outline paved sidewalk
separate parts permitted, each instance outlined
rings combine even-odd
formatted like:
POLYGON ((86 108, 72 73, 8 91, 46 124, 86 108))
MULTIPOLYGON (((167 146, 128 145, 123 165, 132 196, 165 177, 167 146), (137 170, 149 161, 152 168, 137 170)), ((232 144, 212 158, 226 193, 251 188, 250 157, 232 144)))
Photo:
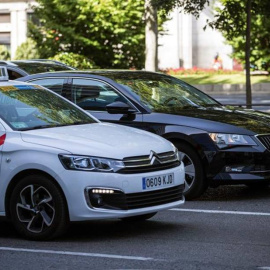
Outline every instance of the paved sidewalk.
MULTIPOLYGON (((223 94, 227 95, 234 94, 239 94, 243 93, 244 94, 246 93, 246 89, 245 84, 195 84, 197 85, 192 85, 204 92, 210 95, 217 94, 221 95, 223 94)), ((253 84, 252 87, 252 91, 253 93, 264 94, 269 94, 270 96, 270 83, 260 83, 258 84, 253 84)))

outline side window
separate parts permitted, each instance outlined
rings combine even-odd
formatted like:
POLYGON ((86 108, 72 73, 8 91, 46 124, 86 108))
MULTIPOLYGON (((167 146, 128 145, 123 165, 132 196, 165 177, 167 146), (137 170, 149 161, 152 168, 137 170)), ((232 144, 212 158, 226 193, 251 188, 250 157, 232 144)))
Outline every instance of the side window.
POLYGON ((22 75, 15 71, 7 69, 9 70, 7 70, 8 72, 9 80, 16 80, 18 78, 22 77, 22 75))
POLYGON ((82 108, 87 110, 102 111, 106 111, 106 106, 111 103, 117 101, 121 101, 127 104, 129 104, 128 100, 115 91, 112 87, 102 82, 88 79, 78 79, 74 78, 73 81, 72 88, 73 102, 82 108))
POLYGON ((62 92, 65 78, 45 78, 43 79, 32 80, 31 83, 37 84, 45 87, 61 95, 62 95, 62 92))

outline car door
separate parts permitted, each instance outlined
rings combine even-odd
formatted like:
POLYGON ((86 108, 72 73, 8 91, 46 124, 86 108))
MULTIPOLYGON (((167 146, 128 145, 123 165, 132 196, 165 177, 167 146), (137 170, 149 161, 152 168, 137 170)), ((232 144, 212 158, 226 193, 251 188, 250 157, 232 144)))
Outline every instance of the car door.
POLYGON ((90 78, 79 78, 73 77, 71 83, 71 89, 72 101, 79 106, 89 112, 93 115, 99 120, 109 122, 131 126, 140 128, 142 124, 142 115, 140 111, 123 95, 114 87, 108 83, 104 81, 98 79, 90 78), (130 106, 135 112, 131 114, 111 114, 106 111, 106 106, 116 101, 120 101, 130 106))

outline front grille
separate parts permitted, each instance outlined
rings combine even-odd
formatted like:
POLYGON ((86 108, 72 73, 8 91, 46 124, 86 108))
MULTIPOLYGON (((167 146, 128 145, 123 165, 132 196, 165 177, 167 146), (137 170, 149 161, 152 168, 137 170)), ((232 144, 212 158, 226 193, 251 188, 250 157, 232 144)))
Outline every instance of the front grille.
POLYGON ((112 194, 93 194, 92 189, 88 190, 88 197, 90 202, 90 206, 97 208, 117 210, 128 210, 156 206, 169 203, 175 202, 183 199, 184 185, 175 186, 170 188, 152 191, 126 194, 121 191, 116 191, 112 194))
POLYGON ((169 203, 181 200, 183 199, 182 194, 183 196, 184 185, 180 185, 175 187, 155 191, 143 192, 140 193, 126 194, 126 198, 128 209, 135 209, 139 208, 155 206, 169 203))
POLYGON ((123 162, 125 166, 126 167, 118 171, 118 173, 139 173, 155 171, 159 170, 163 170, 179 166, 180 164, 178 153, 177 151, 173 152, 174 151, 160 153, 158 154, 152 151, 151 151, 150 155, 139 156, 123 158, 123 162))
POLYGON ((269 150, 270 150, 270 135, 261 135, 257 136, 257 137, 264 146, 269 150))

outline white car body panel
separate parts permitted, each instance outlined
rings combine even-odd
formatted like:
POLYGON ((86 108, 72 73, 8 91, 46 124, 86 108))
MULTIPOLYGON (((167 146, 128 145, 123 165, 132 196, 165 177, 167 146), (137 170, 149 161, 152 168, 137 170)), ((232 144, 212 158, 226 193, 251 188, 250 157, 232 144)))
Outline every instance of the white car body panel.
MULTIPOLYGON (((183 165, 178 167, 162 171, 131 174, 105 173, 99 172, 77 171, 65 170, 58 157, 58 154, 77 154, 121 159, 128 156, 149 155, 150 151, 161 152, 171 151, 174 149, 171 143, 156 135, 135 129, 116 125, 108 124, 98 123, 88 125, 51 128, 21 132, 15 131, 7 131, 6 136, 5 143, 0 147, 2 155, 1 160, 1 179, 6 181, 0 181, 0 215, 5 216, 5 193, 9 183, 15 175, 25 170, 33 169, 45 172, 57 181, 63 191, 67 201, 70 219, 70 221, 80 221, 94 219, 119 218, 154 212, 167 209, 178 206, 184 203, 184 200, 152 207, 148 207, 132 210, 113 210, 95 209, 88 207, 84 193, 86 188, 95 187, 111 188, 118 189, 126 193, 147 192, 142 190, 142 177, 170 173, 174 173, 175 182, 174 185, 180 185, 184 183, 184 170, 183 165)), ((2 130, 0 136, 6 133, 2 130)))

